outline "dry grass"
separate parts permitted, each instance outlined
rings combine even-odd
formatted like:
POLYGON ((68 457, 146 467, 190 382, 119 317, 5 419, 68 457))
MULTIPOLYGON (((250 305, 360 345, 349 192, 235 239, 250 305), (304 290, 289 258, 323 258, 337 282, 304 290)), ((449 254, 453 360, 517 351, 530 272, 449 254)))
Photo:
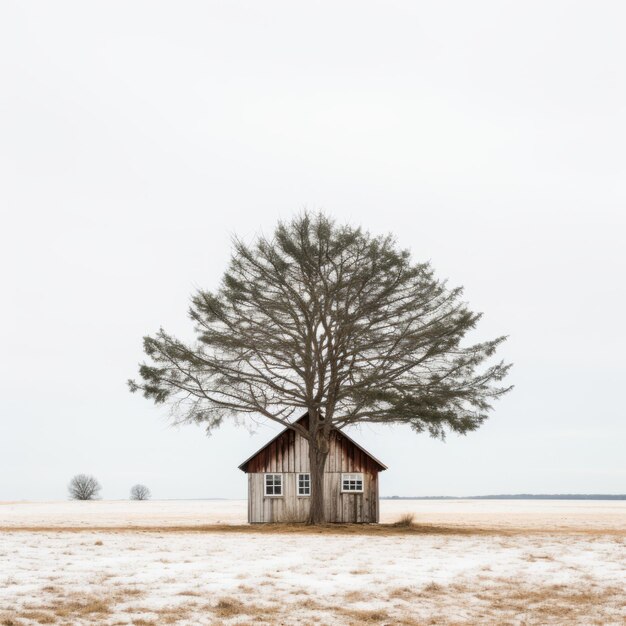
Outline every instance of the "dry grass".
MULTIPOLYGON (((451 626, 455 624, 520 624, 549 625, 618 623, 610 619, 611 611, 619 611, 623 589, 604 588, 597 591, 560 585, 531 586, 512 579, 491 579, 479 584, 476 580, 445 585, 431 583, 420 589, 405 587, 390 588, 384 600, 380 595, 381 608, 359 608, 357 603, 371 601, 371 595, 360 591, 346 592, 341 601, 306 598, 293 604, 276 603, 269 606, 243 602, 237 597, 225 596, 210 604, 189 603, 156 609, 139 606, 127 607, 126 614, 141 616, 131 620, 135 626, 152 626, 192 621, 199 615, 212 615, 216 623, 250 620, 249 624, 342 624, 346 626, 373 625, 416 626, 426 624, 451 626), (417 607, 428 612, 429 617, 425 619, 414 613, 417 607), (302 618, 294 619, 293 609, 305 612, 302 618)), ((61 603, 52 603, 46 607, 26 607, 19 613, 0 613, 0 626, 25 626, 34 622, 38 624, 110 623, 114 602, 121 602, 128 590, 114 589, 111 603, 97 596, 72 597, 61 603)))
POLYGON ((415 524, 415 514, 410 512, 402 514, 393 524, 394 527, 399 528, 412 528, 415 524))
MULTIPOLYGON (((147 625, 175 624, 185 620, 191 619, 198 608, 196 603, 190 603, 188 604, 180 604, 168 606, 158 609, 143 606, 139 605, 126 607, 123 612, 130 615, 154 615, 154 617, 144 617, 138 618, 132 617, 132 626, 140 624, 147 625)), ((124 624, 129 624, 125 620, 124 624)))
MULTIPOLYGON (((8 615, 0 614, 0 626, 12 626, 12 622, 21 625, 23 620, 28 620, 27 623, 48 624, 67 623, 71 624, 78 620, 86 620, 90 623, 99 623, 110 616, 114 611, 116 605, 137 597, 143 595, 143 591, 135 587, 122 587, 114 589, 103 595, 89 594, 78 594, 60 595, 50 600, 38 603, 25 604, 19 612, 15 611, 8 615)), ((42 589, 54 593, 56 588, 48 586, 42 589)))
POLYGON ((240 601, 234 598, 221 598, 212 610, 218 616, 222 618, 229 618, 234 617, 246 612, 244 609, 244 604, 240 601))
POLYGON ((176 624, 184 620, 188 620, 192 616, 196 609, 196 605, 177 605, 164 608, 157 611, 151 611, 156 613, 158 617, 156 618, 155 623, 159 625, 164 624, 176 624))
POLYGON ((443 591, 443 587, 437 583, 431 582, 423 588, 422 592, 429 594, 441 593, 443 591))
POLYGON ((180 596, 195 597, 202 597, 204 594, 194 590, 183 590, 185 591, 178 592, 177 596, 178 595, 180 596))
POLYGON ((56 623, 56 617, 50 613, 46 613, 37 611, 26 611, 21 613, 21 617, 27 620, 36 622, 38 624, 52 624, 56 623))
POLYGON ((59 598, 49 603, 36 605, 32 604, 25 605, 22 610, 11 615, 2 615, 0 623, 4 626, 20 625, 25 623, 21 620, 27 620, 26 623, 49 624, 55 624, 62 620, 71 623, 78 619, 88 618, 92 623, 110 614, 114 603, 108 599, 93 595, 80 595, 76 594, 65 598, 59 598))
MULTIPOLYGON (((573 536, 556 529, 544 538, 532 528, 516 533, 501 530, 419 525, 409 519, 401 525, 331 525, 313 528, 301 525, 165 527, 128 528, 99 535, 108 546, 104 551, 93 546, 98 536, 56 534, 68 531, 54 527, 48 537, 41 535, 22 542, 25 536, 14 534, 4 554, 10 587, 4 589, 11 611, 0 611, 0 626, 31 626, 35 624, 119 626, 155 626, 201 622, 224 626, 300 626, 342 625, 446 626, 475 624, 520 626, 617 624, 626 618, 626 591, 618 587, 625 546, 624 538, 598 529, 575 541, 573 536), (70 548, 72 558, 59 557, 59 566, 79 564, 65 573, 39 561, 51 554, 61 554, 70 548), (127 567, 120 569, 108 559, 131 546, 135 547, 127 567), (303 546, 318 550, 325 569, 317 570, 303 546), (96 593, 74 594, 79 571, 87 574, 81 580, 96 593), (29 545, 28 555, 16 565, 11 556, 22 545, 29 545), (180 533, 226 531, 223 536, 168 535, 173 530, 180 533), (134 577, 146 568, 155 575, 150 578, 134 577), (22 586, 34 580, 38 581, 34 593, 22 586), (563 579, 572 581, 569 585, 551 584, 563 579), (164 568, 163 562, 178 564, 164 568)), ((90 528, 80 528, 85 533, 95 532, 90 528)))
POLYGON ((412 600, 416 595, 416 591, 408 587, 398 587, 391 589, 388 593, 388 598, 393 599, 412 600))
POLYGON ((88 595, 83 597, 78 596, 57 602, 52 605, 51 609, 57 617, 65 617, 69 618, 95 615, 102 615, 111 613, 113 601, 101 597, 88 595))
MULTIPOLYGON (((194 616, 203 615, 212 615, 221 620, 229 620, 242 617, 250 617, 258 624, 258 622, 267 623, 266 619, 271 619, 270 623, 275 624, 274 617, 280 615, 284 606, 280 604, 269 606, 261 606, 256 604, 244 602, 235 597, 226 596, 221 598, 215 603, 201 605, 196 602, 183 603, 165 607, 161 609, 157 609, 140 606, 131 606, 124 609, 124 613, 147 615, 151 617, 133 618, 133 624, 176 624, 182 621, 194 621, 194 616)), ((179 596, 198 596, 202 594, 181 592, 179 596)), ((303 606, 300 602, 298 606, 303 606)))
POLYGON ((121 598, 124 602, 129 598, 133 598, 144 595, 144 591, 137 587, 125 587, 120 589, 116 588, 115 592, 116 600, 119 602, 121 598))
POLYGON ((551 555, 544 555, 530 554, 527 556, 527 560, 531 562, 535 562, 539 560, 544 561, 553 561, 555 560, 553 556, 551 555))
POLYGON ((250 524, 173 525, 163 526, 109 526, 87 527, 65 526, 0 526, 0 533, 86 533, 101 532, 110 534, 123 533, 143 534, 162 533, 215 533, 238 534, 298 534, 315 535, 319 534, 338 535, 394 536, 403 535, 502 536, 520 536, 565 535, 626 537, 626 527, 599 529, 584 527, 555 528, 551 527, 508 527, 472 526, 412 523, 411 525, 402 525, 397 522, 391 524, 327 524, 312 526, 300 523, 250 524))
POLYGON ((565 623, 575 621, 579 618, 594 615, 598 617, 613 604, 620 604, 620 597, 623 598, 624 590, 615 588, 605 588, 598 591, 576 588, 558 584, 535 587, 520 585, 518 581, 505 579, 494 585, 477 591, 476 597, 488 604, 490 610, 503 614, 527 615, 544 623, 565 623))
MULTIPOLYGON (((236 619, 238 626, 241 624, 240 619, 243 617, 251 618, 254 623, 258 626, 259 623, 266 624, 281 624, 280 618, 289 617, 289 608, 283 603, 277 603, 270 605, 260 605, 248 602, 243 602, 238 598, 226 596, 219 599, 216 604, 210 604, 192 607, 195 615, 202 614, 210 614, 222 620, 231 620, 236 619)), ((299 608, 306 604, 309 600, 306 600, 302 603, 298 603, 299 608)), ((188 611, 190 607, 186 607, 188 611)))
POLYGON ((350 624, 379 624, 391 621, 389 616, 384 610, 358 610, 347 608, 337 608, 335 612, 340 615, 348 619, 350 624))
POLYGON ((356 591, 352 590, 354 591, 349 591, 344 594, 343 597, 346 602, 363 602, 369 599, 369 596, 365 593, 361 591, 356 591))

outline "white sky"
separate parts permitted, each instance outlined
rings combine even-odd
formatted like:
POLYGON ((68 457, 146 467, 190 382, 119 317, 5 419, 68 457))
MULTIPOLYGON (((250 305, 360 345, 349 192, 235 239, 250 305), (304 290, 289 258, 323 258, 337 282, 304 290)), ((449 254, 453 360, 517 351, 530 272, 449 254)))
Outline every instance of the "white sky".
POLYGON ((197 427, 169 428, 165 411, 126 391, 126 379, 136 375, 142 336, 163 327, 188 337, 187 300, 195 287, 215 288, 228 259, 230 234, 249 236, 307 206, 381 233, 392 231, 417 260, 430 259, 439 275, 464 286, 470 306, 486 313, 480 331, 484 337, 511 334, 501 356, 516 363, 510 380, 516 387, 480 431, 442 443, 402 428, 368 427, 351 434, 391 468, 381 475, 381 495, 461 495, 510 492, 626 492, 626 424, 623 398, 626 192, 626 6, 620 2, 154 2, 20 2, 0 6, 0 499, 65 498, 68 479, 76 472, 94 473, 103 485, 104 498, 124 498, 134 482, 146 482, 156 498, 244 497, 247 482, 236 466, 275 432, 275 426, 262 428, 252 437, 245 429, 226 426, 207 439, 197 427))

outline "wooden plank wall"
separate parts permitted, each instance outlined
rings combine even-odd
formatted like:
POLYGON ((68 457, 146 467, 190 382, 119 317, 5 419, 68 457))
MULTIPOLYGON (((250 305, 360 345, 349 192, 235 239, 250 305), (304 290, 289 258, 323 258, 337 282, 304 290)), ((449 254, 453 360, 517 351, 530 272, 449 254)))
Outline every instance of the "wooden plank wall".
MULTIPOLYGON (((297 496, 297 473, 310 471, 307 440, 289 429, 247 463, 247 469, 249 478, 248 519, 252 523, 306 520, 309 510, 309 498, 297 496), (283 497, 264 496, 264 476, 266 472, 283 474, 283 497)), ((326 517, 328 522, 351 523, 370 523, 379 521, 378 492, 378 466, 361 450, 338 432, 333 432, 331 436, 330 449, 326 465, 324 478, 326 517), (364 482, 364 493, 341 493, 341 475, 345 472, 363 472, 364 482)))
MULTIPOLYGON (((287 430, 267 447, 260 452, 248 462, 246 471, 250 473, 261 472, 275 472, 279 473, 292 472, 310 472, 308 441, 294 431, 287 430)), ((326 465, 326 472, 377 472, 378 467, 373 460, 338 431, 331 432, 330 447, 326 465)))

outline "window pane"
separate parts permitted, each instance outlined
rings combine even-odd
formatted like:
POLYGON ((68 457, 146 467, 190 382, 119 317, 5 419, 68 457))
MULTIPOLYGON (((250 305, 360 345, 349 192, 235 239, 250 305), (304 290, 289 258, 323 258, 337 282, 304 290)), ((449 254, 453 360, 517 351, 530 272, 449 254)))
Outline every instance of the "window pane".
POLYGON ((265 474, 265 495, 282 495, 282 474, 265 474))
POLYGON ((363 478, 362 474, 351 473, 342 475, 342 490, 349 492, 363 492, 363 478))
POLYGON ((298 474, 298 495, 310 495, 310 474, 298 474))

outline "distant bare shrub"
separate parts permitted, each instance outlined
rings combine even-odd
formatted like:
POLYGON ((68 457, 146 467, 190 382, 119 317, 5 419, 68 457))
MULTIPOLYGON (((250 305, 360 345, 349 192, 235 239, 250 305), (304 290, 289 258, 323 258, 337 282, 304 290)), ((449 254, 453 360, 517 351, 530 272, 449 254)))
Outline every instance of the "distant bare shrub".
POLYGON ((410 527, 414 525, 415 521, 415 517, 414 513, 407 512, 403 514, 395 521, 393 525, 397 527, 410 527))
POLYGON ((136 484, 131 488, 130 493, 130 500, 147 500, 151 498, 151 493, 149 489, 144 485, 140 484, 136 484))
POLYGON ((69 495, 71 499, 78 500, 92 500, 97 498, 101 488, 101 486, 95 477, 83 474, 78 474, 72 478, 68 486, 69 495))

